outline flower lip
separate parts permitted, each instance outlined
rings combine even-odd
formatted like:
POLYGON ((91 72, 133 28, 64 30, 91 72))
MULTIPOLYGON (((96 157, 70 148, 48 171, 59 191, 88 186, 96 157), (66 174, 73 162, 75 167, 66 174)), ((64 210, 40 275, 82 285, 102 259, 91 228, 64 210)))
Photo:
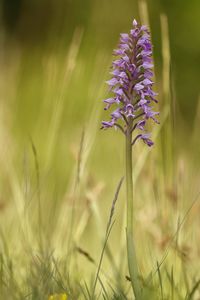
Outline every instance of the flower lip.
POLYGON ((146 85, 152 85, 154 83, 152 81, 147 78, 146 77, 143 81, 143 84, 146 85))
POLYGON ((113 92, 118 96, 122 96, 124 93, 122 88, 115 88, 113 92))
POLYGON ((117 79, 116 78, 112 78, 111 80, 105 82, 110 86, 114 86, 118 84, 119 83, 117 79))
POLYGON ((117 69, 114 70, 110 73, 115 76, 118 76, 120 73, 121 72, 117 69))
POLYGON ((125 110, 127 117, 133 117, 134 118, 135 117, 134 110, 134 106, 133 105, 129 103, 129 104, 126 105, 126 110, 125 110))
POLYGON ((150 138, 150 134, 148 133, 144 134, 141 134, 140 138, 145 142, 143 143, 146 143, 149 147, 153 146, 154 143, 153 142, 150 138))
POLYGON ((111 115, 114 119, 118 119, 122 117, 121 113, 119 108, 117 109, 113 112, 112 111, 111 115))
POLYGON ((137 123, 137 128, 141 129, 139 130, 144 130, 144 125, 145 127, 146 121, 144 120, 142 120, 137 123))
POLYGON ((100 128, 104 129, 113 127, 114 123, 113 121, 102 121, 102 127, 100 128))
POLYGON ((138 84, 135 84, 134 89, 135 91, 139 91, 143 89, 144 87, 145 86, 140 83, 136 83, 138 84))

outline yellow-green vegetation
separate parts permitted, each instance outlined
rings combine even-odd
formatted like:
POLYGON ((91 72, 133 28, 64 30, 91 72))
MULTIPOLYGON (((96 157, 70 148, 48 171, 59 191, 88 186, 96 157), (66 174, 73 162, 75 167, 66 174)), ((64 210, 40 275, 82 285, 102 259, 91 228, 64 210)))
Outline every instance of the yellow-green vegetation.
POLYGON ((48 300, 67 300, 67 295, 65 294, 56 294, 49 296, 48 300))
MULTIPOLYGON (((118 131, 101 132, 100 125, 103 106, 101 101, 105 98, 106 90, 105 82, 111 60, 112 49, 117 42, 118 33, 128 28, 134 14, 129 7, 128 2, 124 5, 129 18, 121 27, 118 16, 113 10, 113 18, 110 22, 117 25, 108 48, 100 46, 97 35, 105 37, 109 28, 94 26, 103 19, 99 11, 104 9, 106 21, 110 19, 105 2, 95 1, 90 11, 90 26, 77 24, 69 43, 62 39, 55 46, 52 40, 46 41, 45 46, 21 44, 13 38, 7 40, 3 34, 0 37, 2 41, 0 65, 1 69, 0 80, 0 267, 0 299, 23 300, 65 299, 69 300, 88 299, 133 299, 128 271, 126 253, 126 216, 125 185, 120 180, 124 175, 124 139, 118 131), (114 215, 109 213, 114 202, 114 215)), ((176 100, 176 84, 171 67, 168 18, 160 13, 160 31, 161 49, 156 49, 156 38, 152 29, 155 53, 162 58, 162 63, 156 67, 156 88, 159 94, 160 116, 160 125, 155 128, 153 135, 155 146, 150 150, 141 143, 135 146, 133 156, 134 205, 134 239, 143 290, 143 298, 147 300, 160 299, 180 300, 200 299, 200 237, 199 142, 200 104, 194 117, 193 128, 183 118, 176 100)), ((138 5, 133 1, 143 23, 149 23, 146 2, 140 0, 138 5)), ((119 13, 120 6, 118 1, 115 7, 119 13)))

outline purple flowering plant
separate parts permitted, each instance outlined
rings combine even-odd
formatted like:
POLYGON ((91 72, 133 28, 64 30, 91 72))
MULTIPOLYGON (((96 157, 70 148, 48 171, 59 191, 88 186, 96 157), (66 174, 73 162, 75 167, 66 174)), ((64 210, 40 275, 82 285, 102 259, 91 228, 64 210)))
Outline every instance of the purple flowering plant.
POLYGON ((117 127, 126 135, 127 127, 131 125, 131 131, 139 130, 139 133, 133 138, 132 145, 139 139, 143 140, 148 146, 152 146, 153 142, 150 138, 150 134, 145 131, 145 127, 147 120, 151 119, 155 122, 158 123, 155 117, 158 113, 153 110, 152 103, 158 102, 155 98, 156 94, 152 89, 153 83, 152 79, 153 75, 152 68, 153 68, 152 57, 152 45, 150 39, 150 34, 147 26, 140 26, 135 19, 133 22, 133 28, 128 35, 126 32, 121 34, 119 46, 113 53, 117 58, 112 64, 112 72, 111 70, 112 78, 107 82, 113 95, 113 96, 103 101, 106 103, 105 110, 108 110, 115 105, 115 109, 111 113, 111 120, 102 122, 102 129, 105 129, 113 127, 117 127))
POLYGON ((152 45, 150 37, 150 33, 147 26, 141 25, 134 19, 133 26, 130 32, 121 34, 119 46, 113 53, 116 58, 112 64, 112 78, 107 83, 113 96, 103 101, 106 103, 105 110, 109 110, 114 106, 114 110, 110 113, 110 121, 102 121, 102 129, 106 129, 114 127, 120 129, 125 136, 126 144, 126 187, 127 209, 127 224, 126 231, 127 249, 128 267, 133 291, 136 300, 141 299, 142 293, 140 278, 137 262, 136 254, 133 236, 133 189, 132 166, 132 149, 137 140, 141 140, 150 147, 154 144, 150 137, 150 133, 146 129, 146 124, 149 119, 153 120, 153 122, 158 123, 156 117, 159 113, 154 111, 154 104, 158 102, 155 98, 156 94, 152 89, 153 85, 153 72, 152 45))

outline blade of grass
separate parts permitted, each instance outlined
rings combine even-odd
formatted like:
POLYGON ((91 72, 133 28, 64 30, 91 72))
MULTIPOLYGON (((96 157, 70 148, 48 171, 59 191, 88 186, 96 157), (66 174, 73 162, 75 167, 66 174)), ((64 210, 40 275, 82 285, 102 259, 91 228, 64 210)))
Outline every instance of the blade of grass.
POLYGON ((200 278, 194 285, 192 288, 192 289, 189 294, 187 300, 192 300, 195 294, 195 293, 200 285, 200 278))
POLYGON ((200 192, 199 192, 190 206, 184 215, 182 219, 178 224, 178 227, 174 234, 171 238, 168 244, 168 246, 163 256, 157 266, 155 270, 154 271, 152 270, 150 274, 151 274, 151 278, 147 277, 146 281, 147 283, 150 282, 158 271, 158 266, 161 267, 165 260, 168 255, 168 253, 173 242, 176 239, 177 235, 184 224, 188 216, 192 209, 199 199, 200 195, 200 192))
POLYGON ((123 181, 124 178, 122 177, 117 187, 117 189, 114 198, 112 202, 112 206, 111 207, 109 219, 107 225, 105 239, 102 250, 100 257, 100 258, 96 275, 93 288, 92 295, 93 296, 95 295, 95 291, 97 283, 99 277, 99 273, 101 268, 102 263, 104 254, 108 239, 110 235, 110 233, 114 224, 114 222, 112 222, 113 217, 114 213, 115 207, 118 197, 123 181))
POLYGON ((163 291, 163 287, 162 278, 160 270, 159 264, 157 261, 157 266, 159 281, 161 293, 161 299, 163 300, 164 298, 163 291))

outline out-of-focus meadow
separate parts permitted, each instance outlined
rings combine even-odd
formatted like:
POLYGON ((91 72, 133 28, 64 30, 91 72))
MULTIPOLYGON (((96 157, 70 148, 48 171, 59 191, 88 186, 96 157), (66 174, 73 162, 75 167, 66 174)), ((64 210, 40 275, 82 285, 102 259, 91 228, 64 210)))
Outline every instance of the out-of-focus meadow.
MULTIPOLYGON (((160 124, 153 128, 154 147, 150 150, 142 144, 135 147, 133 155, 134 165, 134 193, 135 239, 139 265, 148 294, 147 299, 200 299, 199 283, 200 277, 200 204, 199 193, 200 167, 199 148, 200 113, 199 90, 200 66, 200 4, 198 0, 149 1, 91 0, 41 1, 31 0, 3 0, 0 5, 1 20, 0 35, 0 299, 46 299, 55 293, 66 293, 69 299, 96 299, 90 295, 103 245, 111 205, 119 180, 124 174, 124 139, 118 131, 100 131, 101 120, 109 117, 103 110, 103 101, 108 93, 105 82, 109 77, 109 70, 112 58, 112 50, 116 47, 120 33, 128 31, 134 17, 150 25, 154 47, 155 75, 155 88, 159 95, 160 124)), ((96 296, 100 299, 131 299, 130 282, 125 278, 128 274, 126 258, 125 219, 125 189, 123 184, 115 208, 114 223, 104 255, 99 277, 96 296)))

